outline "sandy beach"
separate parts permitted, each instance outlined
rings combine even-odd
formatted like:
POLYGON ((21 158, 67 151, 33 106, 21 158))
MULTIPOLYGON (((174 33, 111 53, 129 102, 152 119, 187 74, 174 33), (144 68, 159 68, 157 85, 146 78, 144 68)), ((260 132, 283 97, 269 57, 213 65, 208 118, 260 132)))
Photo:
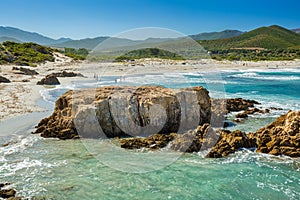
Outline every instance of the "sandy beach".
MULTIPOLYGON (((75 62, 71 59, 60 54, 55 53, 56 61, 43 64, 36 67, 31 67, 29 68, 35 70, 40 74, 32 76, 17 74, 12 68, 16 66, 10 65, 1 66, 1 70, 0 75, 7 78, 12 82, 7 84, 1 83, 0 86, 0 103, 0 122, 11 118, 29 113, 43 111, 44 109, 36 105, 36 101, 41 97, 40 91, 48 88, 52 88, 56 86, 46 86, 36 85, 37 82, 49 74, 63 71, 63 70, 82 73, 86 77, 92 78, 95 76, 123 76, 139 74, 168 73, 211 72, 226 70, 245 70, 252 69, 256 70, 279 69, 277 70, 283 69, 296 68, 300 67, 300 60, 290 61, 273 61, 245 62, 217 61, 209 59, 196 61, 177 61, 153 59, 143 59, 132 62, 124 63, 97 63, 75 62)), ((72 81, 78 80, 78 77, 71 78, 58 78, 62 86, 70 85, 72 81)))

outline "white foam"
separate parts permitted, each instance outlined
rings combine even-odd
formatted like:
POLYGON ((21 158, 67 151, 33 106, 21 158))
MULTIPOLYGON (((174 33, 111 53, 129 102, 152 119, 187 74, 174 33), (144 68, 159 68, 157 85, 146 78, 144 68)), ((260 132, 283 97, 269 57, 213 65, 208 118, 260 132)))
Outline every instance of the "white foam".
POLYGON ((270 75, 265 75, 267 74, 261 75, 260 74, 253 72, 248 72, 246 73, 231 75, 228 77, 241 78, 257 79, 264 80, 279 80, 283 81, 285 80, 289 81, 294 80, 300 80, 300 77, 296 76, 286 76, 270 75))

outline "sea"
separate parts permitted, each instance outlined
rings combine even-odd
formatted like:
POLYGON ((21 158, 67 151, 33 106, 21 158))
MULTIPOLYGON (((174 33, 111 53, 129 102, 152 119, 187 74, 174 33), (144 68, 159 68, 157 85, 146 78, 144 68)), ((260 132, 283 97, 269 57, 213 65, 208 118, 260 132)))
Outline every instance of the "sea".
MULTIPOLYGON (((256 153, 254 149, 243 149, 227 157, 218 159, 204 158, 208 151, 202 151, 198 153, 186 154, 170 151, 167 147, 157 152, 149 151, 145 149, 137 150, 121 150, 113 140, 69 140, 47 139, 31 134, 41 117, 50 115, 53 110, 55 101, 58 97, 69 89, 113 85, 159 85, 171 88, 202 86, 208 89, 211 96, 217 98, 234 98, 238 97, 255 100, 262 103, 256 107, 263 109, 275 107, 280 109, 271 109, 270 113, 252 115, 246 120, 240 123, 230 123, 229 130, 241 130, 247 132, 252 132, 272 122, 280 115, 285 113, 289 110, 300 110, 300 68, 286 69, 275 69, 267 69, 225 70, 217 72, 211 72, 175 73, 97 77, 97 80, 82 82, 78 81, 66 87, 57 87, 41 91, 43 98, 36 102, 47 110, 43 113, 34 113, 0 123, 0 127, 6 127, 0 137, 0 144, 7 144, 0 147, 0 182, 10 182, 17 191, 18 196, 22 196, 30 199, 87 199, 91 200, 114 199, 179 199, 273 199, 283 200, 288 199, 300 199, 300 158, 294 158, 256 153), (30 120, 18 129, 15 123, 21 123, 30 120)), ((235 113, 227 115, 227 120, 231 120, 235 113)))

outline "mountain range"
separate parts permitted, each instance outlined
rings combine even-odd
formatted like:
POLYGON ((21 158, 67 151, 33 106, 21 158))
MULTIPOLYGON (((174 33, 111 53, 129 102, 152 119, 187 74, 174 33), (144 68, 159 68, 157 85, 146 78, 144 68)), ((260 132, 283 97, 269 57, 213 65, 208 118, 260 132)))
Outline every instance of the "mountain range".
MULTIPOLYGON (((243 32, 238 30, 227 30, 219 32, 202 33, 194 35, 190 35, 191 38, 200 42, 205 48, 210 49, 242 48, 247 47, 274 48, 283 48, 296 46, 300 46, 300 29, 288 30, 282 27, 274 25, 275 26, 263 27, 247 32, 243 32)), ((0 26, 0 43, 4 41, 12 41, 20 43, 25 42, 32 42, 52 47, 73 48, 79 49, 80 48, 93 49, 100 43, 106 40, 110 39, 109 41, 114 47, 133 46, 137 46, 143 44, 156 44, 165 42, 171 40, 170 38, 149 38, 145 40, 132 40, 121 38, 100 37, 75 40, 68 38, 53 39, 37 33, 25 31, 17 28, 0 26)))
POLYGON ((32 32, 24 31, 20 29, 11 27, 6 27, 0 26, 0 41, 4 41, 2 40, 7 39, 10 41, 27 42, 32 42, 37 43, 43 45, 51 45, 60 43, 68 41, 72 41, 71 40, 70 38, 61 38, 56 40, 42 35, 37 33, 32 32))

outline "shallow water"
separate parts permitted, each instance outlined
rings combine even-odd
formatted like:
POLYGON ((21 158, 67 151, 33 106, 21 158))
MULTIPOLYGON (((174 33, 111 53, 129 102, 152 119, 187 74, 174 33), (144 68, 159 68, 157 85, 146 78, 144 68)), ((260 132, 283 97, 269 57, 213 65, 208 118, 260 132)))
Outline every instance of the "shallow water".
MULTIPOLYGON (((241 151, 222 159, 208 159, 204 158, 206 152, 195 154, 181 154, 162 149, 165 159, 145 150, 130 152, 124 157, 107 147, 115 144, 111 141, 81 140, 60 141, 55 139, 44 139, 36 135, 30 135, 31 129, 27 128, 7 137, 1 136, 1 144, 11 142, 7 147, 0 147, 0 182, 12 182, 20 195, 28 197, 43 197, 47 199, 300 199, 300 160, 287 157, 276 157, 245 150, 241 151), (93 154, 86 149, 100 149, 97 153, 93 154), (146 169, 147 173, 137 173, 144 171, 136 169, 146 169), (174 158, 178 158, 173 162, 165 162, 174 158), (150 158, 145 160, 141 158, 150 158)), ((264 71, 228 71, 220 74, 221 78, 199 73, 150 75, 125 77, 122 81, 119 77, 105 77, 98 83, 87 83, 86 86, 99 85, 133 85, 158 84, 174 88, 202 85, 210 88, 210 94, 216 97, 240 97, 262 101, 261 108, 276 107, 284 108, 280 111, 273 111, 269 114, 252 116, 245 123, 230 127, 230 129, 239 129, 247 131, 254 131, 275 119, 279 114, 284 113, 289 109, 299 110, 300 90, 300 70, 288 71, 278 71, 274 70, 264 71), (115 78, 119 80, 115 84, 115 78)), ((62 93, 76 85, 66 88, 60 88, 42 92, 47 101, 52 102, 62 93)))

